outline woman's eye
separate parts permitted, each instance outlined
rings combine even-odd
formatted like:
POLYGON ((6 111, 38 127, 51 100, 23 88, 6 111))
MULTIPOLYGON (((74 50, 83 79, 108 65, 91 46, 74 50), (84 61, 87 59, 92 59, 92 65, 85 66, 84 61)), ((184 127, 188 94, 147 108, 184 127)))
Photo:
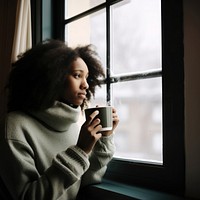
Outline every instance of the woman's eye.
POLYGON ((76 78, 80 78, 82 76, 79 74, 74 74, 75 79, 76 78))

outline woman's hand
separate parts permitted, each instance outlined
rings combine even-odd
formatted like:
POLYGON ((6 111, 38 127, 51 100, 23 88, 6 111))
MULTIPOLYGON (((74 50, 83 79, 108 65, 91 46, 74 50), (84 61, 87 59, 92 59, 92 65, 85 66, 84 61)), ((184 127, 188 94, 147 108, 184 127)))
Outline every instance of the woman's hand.
POLYGON ((115 108, 112 108, 112 113, 113 123, 113 127, 111 131, 105 131, 100 133, 104 136, 108 136, 111 135, 117 126, 119 122, 119 117, 118 116, 115 108))
POLYGON ((99 111, 94 111, 90 116, 88 120, 87 119, 83 125, 82 125, 79 136, 77 144, 77 146, 81 148, 84 152, 88 154, 93 148, 95 144, 102 136, 101 132, 100 134, 99 132, 102 127, 100 124, 100 120, 99 118, 95 118, 99 113, 99 111))

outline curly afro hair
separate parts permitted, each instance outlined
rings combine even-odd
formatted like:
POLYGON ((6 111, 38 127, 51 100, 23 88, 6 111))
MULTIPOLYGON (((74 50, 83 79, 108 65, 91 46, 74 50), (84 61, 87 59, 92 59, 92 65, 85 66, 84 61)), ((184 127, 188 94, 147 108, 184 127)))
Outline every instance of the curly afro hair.
POLYGON ((9 77, 7 86, 8 92, 8 112, 16 110, 41 110, 46 109, 52 106, 56 100, 58 100, 61 93, 61 89, 65 81, 65 77, 67 69, 78 57, 82 58, 86 64, 88 68, 89 72, 88 82, 89 86, 87 93, 87 99, 81 106, 82 110, 95 94, 95 90, 96 86, 100 86, 100 79, 105 77, 104 71, 100 60, 98 55, 93 45, 79 46, 75 48, 68 47, 68 46, 65 42, 57 40, 45 40, 27 51, 19 56, 19 58, 16 62, 12 63, 12 69, 9 77))

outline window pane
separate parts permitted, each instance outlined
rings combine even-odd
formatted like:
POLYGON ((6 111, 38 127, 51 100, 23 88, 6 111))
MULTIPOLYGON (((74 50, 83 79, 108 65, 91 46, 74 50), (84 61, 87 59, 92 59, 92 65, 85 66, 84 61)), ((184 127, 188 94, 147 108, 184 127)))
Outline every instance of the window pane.
POLYGON ((96 88, 95 95, 94 99, 92 100, 90 106, 92 107, 96 107, 97 105, 99 106, 103 106, 107 105, 106 98, 106 85, 102 85, 99 89, 99 87, 96 88))
POLYGON ((92 8, 101 4, 105 2, 105 0, 65 0, 65 19, 67 19, 81 13, 82 12, 83 12, 92 8))
POLYGON ((120 122, 116 131, 115 138, 117 149, 115 156, 117 157, 131 159, 136 160, 162 163, 162 115, 161 82, 161 78, 153 78, 151 79, 139 80, 126 82, 113 85, 113 91, 114 105, 117 109, 120 117, 120 122))
POLYGON ((95 45, 98 53, 104 66, 105 66, 106 60, 106 40, 105 19, 105 9, 102 10, 91 15, 80 19, 66 25, 65 28, 65 41, 67 41, 70 47, 71 46, 84 45, 91 44, 95 45))
POLYGON ((161 0, 136 0, 132 1, 126 0, 112 6, 112 44, 112 56, 113 54, 112 61, 113 69, 114 73, 125 73, 134 71, 138 71, 161 68, 161 0))

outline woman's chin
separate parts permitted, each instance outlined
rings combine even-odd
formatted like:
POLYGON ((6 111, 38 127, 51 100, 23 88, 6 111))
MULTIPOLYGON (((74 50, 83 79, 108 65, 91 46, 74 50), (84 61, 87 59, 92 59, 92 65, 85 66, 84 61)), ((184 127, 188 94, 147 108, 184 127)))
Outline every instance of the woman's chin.
POLYGON ((71 102, 66 100, 62 99, 60 101, 66 104, 71 106, 72 107, 76 107, 81 106, 84 102, 86 100, 81 98, 76 101, 71 102))

